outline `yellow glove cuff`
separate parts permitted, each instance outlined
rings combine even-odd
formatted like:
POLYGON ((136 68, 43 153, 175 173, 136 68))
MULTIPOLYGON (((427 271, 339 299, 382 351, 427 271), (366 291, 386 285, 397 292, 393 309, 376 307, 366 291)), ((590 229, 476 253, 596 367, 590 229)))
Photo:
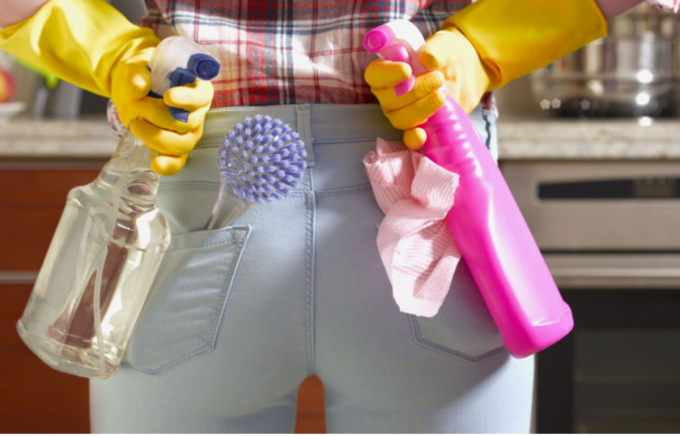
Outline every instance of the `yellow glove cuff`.
POLYGON ((489 86, 490 73, 480 58, 475 48, 465 36, 455 28, 450 28, 449 30, 437 32, 428 38, 419 55, 420 61, 427 69, 439 69, 445 76, 445 84, 448 95, 454 98, 467 114, 472 112, 489 86))
POLYGON ((99 95, 110 97, 111 93, 110 79, 112 67, 118 62, 146 47, 154 47, 160 42, 151 29, 136 26, 128 21, 122 14, 103 0, 50 0, 30 18, 0 30, 0 48, 35 66, 55 75, 64 80, 99 95))
POLYGON ((443 29, 458 28, 474 46, 490 74, 491 83, 488 90, 497 89, 512 80, 551 63, 596 39, 606 36, 607 32, 606 22, 595 0, 480 0, 467 6, 444 22, 443 29))

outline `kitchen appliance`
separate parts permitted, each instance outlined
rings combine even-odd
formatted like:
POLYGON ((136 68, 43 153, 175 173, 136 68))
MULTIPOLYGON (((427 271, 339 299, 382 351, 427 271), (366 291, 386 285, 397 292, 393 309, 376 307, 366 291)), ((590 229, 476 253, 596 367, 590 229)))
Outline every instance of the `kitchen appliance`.
POLYGON ((680 164, 670 161, 513 161, 502 164, 503 172, 566 302, 572 307, 575 323, 574 331, 557 344, 537 355, 537 432, 542 433, 680 433, 680 228, 680 164))
POLYGON ((642 4, 632 10, 609 21, 608 37, 597 40, 532 74, 531 79, 534 98, 544 111, 552 115, 563 116, 655 116, 674 115, 678 103, 677 78, 679 74, 680 56, 677 52, 678 21, 675 14, 655 8, 647 4, 642 4))

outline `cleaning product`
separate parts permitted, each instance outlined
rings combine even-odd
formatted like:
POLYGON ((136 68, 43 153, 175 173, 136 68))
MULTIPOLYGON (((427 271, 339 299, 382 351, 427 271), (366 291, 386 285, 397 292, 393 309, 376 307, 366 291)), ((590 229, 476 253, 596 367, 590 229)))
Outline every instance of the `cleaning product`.
MULTIPOLYGON (((191 40, 183 37, 173 36, 164 39, 156 48, 149 63, 151 67, 151 90, 149 95, 158 98, 163 98, 164 92, 173 87, 194 83, 198 77, 203 80, 211 80, 219 74, 220 64, 208 54, 198 45, 191 40)), ((177 108, 169 107, 172 117, 183 122, 188 122, 188 111, 177 108)))
MULTIPOLYGON (((65 209, 57 228, 23 316, 17 323, 18 332, 27 346, 47 364, 58 370, 84 377, 107 378, 115 374, 170 240, 170 233, 166 221, 158 209, 155 200, 160 177, 149 168, 154 155, 128 129, 121 139, 112 159, 105 165, 100 174, 92 183, 72 189, 69 193, 65 209)), ((198 79, 209 80, 217 73, 220 65, 191 40, 182 44, 182 49, 165 50, 174 41, 170 39, 157 46, 158 54, 149 65, 156 78, 182 76, 181 84, 198 79), (198 54, 201 61, 215 63, 210 68, 186 61, 198 54), (181 64, 173 63, 168 58, 178 59, 181 64)), ((164 82, 165 89, 179 84, 169 80, 164 82)), ((166 91, 162 88, 155 88, 160 96, 166 91)))
MULTIPOLYGON (((499 169, 468 116, 452 98, 448 97, 444 106, 419 127, 425 130, 427 139, 423 147, 425 155, 438 165, 460 175, 460 183, 454 194, 454 205, 446 217, 453 235, 487 306, 503 337, 504 344, 512 356, 519 358, 531 355, 551 345, 565 336, 574 327, 571 309, 563 300, 525 221, 499 169)), ((405 20, 398 20, 378 27, 367 33, 364 43, 366 50, 387 60, 410 63, 416 76, 424 71, 418 60, 418 52, 425 42, 417 27, 405 20)), ((394 87, 398 95, 409 91, 412 85, 412 81, 394 87)))
POLYGON ((304 159, 307 155, 299 134, 279 120, 257 114, 254 118, 247 117, 244 123, 239 123, 227 133, 220 148, 218 161, 221 178, 219 193, 206 229, 225 227, 229 225, 244 211, 256 201, 261 204, 264 200, 270 203, 288 194, 290 188, 296 188, 306 166, 304 159))

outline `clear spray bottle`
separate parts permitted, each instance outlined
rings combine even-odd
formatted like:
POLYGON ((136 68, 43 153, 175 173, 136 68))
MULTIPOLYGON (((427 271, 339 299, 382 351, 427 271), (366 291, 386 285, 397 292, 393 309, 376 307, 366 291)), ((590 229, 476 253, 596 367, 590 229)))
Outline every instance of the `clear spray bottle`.
MULTIPOLYGON (((166 221, 155 203, 160 177, 150 169, 151 156, 144 144, 127 130, 121 139, 112 159, 105 165, 97 179, 87 185, 74 188, 69 192, 65 208, 49 248, 25 311, 17 326, 21 338, 34 353, 54 369, 80 376, 94 378, 108 378, 116 373, 170 240, 170 232, 166 221)), ((152 93, 162 96, 165 90, 201 79, 210 81, 219 71, 219 64, 192 41, 178 37, 171 37, 160 42, 150 63, 152 74, 152 93)), ((171 107, 171 112, 176 119, 186 121, 187 112, 171 107)))

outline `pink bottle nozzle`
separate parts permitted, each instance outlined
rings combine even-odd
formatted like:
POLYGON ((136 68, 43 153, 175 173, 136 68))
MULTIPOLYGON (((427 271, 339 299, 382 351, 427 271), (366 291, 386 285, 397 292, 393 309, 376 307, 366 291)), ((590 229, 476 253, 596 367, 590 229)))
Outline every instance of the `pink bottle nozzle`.
POLYGON ((395 38, 394 34, 388 25, 382 25, 366 33, 364 41, 364 46, 367 51, 372 54, 376 54, 388 46, 395 38))
POLYGON ((383 59, 395 62, 400 62, 411 63, 409 52, 403 44, 398 43, 387 46, 383 49, 379 54, 383 59))
POLYGON ((403 95, 407 93, 413 89, 415 83, 415 79, 414 76, 410 77, 404 81, 394 86, 395 94, 397 97, 403 95))
MULTIPOLYGON (((397 62, 405 62, 412 66, 412 63, 409 52, 404 45, 400 43, 395 43, 397 44, 384 45, 382 49, 377 52, 382 59, 397 62)), ((415 82, 415 78, 413 75, 406 80, 394 86, 396 96, 400 96, 412 90, 415 82)), ((384 34, 380 33, 380 37, 384 37, 384 34)), ((367 34, 366 42, 369 39, 367 34)))

